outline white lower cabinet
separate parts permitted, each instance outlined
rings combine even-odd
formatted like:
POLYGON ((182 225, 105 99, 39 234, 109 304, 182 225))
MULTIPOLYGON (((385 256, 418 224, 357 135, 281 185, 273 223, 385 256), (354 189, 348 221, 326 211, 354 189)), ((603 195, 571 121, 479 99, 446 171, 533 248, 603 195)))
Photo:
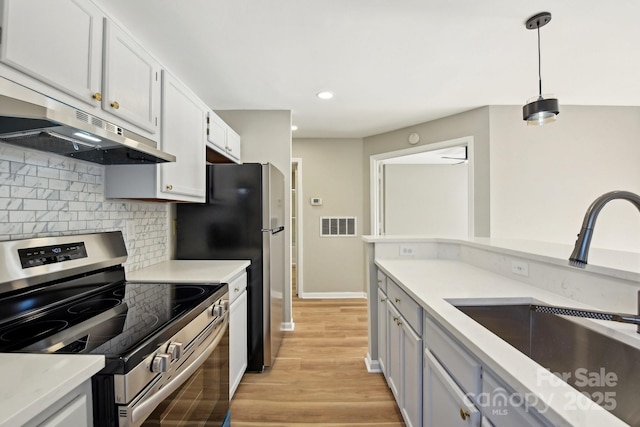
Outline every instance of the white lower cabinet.
POLYGON ((247 293, 246 289, 247 285, 247 275, 246 272, 229 282, 230 308, 229 337, 229 386, 230 384, 229 399, 231 400, 246 370, 248 361, 247 350, 247 293))
POLYGON ((91 380, 88 380, 76 388, 58 401, 42 411, 42 412, 31 420, 24 424, 24 427, 64 427, 68 426, 81 427, 88 427, 93 425, 91 384, 91 380))

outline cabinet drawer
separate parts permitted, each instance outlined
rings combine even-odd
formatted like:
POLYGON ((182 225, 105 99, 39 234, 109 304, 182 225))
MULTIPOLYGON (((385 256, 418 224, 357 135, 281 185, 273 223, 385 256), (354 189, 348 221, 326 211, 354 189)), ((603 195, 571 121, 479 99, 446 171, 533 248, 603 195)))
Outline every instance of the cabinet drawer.
POLYGON ((422 307, 416 302, 392 280, 387 278, 387 295, 391 303, 397 308, 400 313, 411 326, 418 334, 422 334, 422 307))
POLYGON ((377 270, 377 284, 380 289, 386 294, 387 292, 387 278, 385 274, 379 270, 377 270))
POLYGON ((490 420, 495 427, 524 426, 540 427, 548 425, 541 421, 534 415, 538 411, 532 407, 528 407, 526 397, 511 391, 496 378, 486 371, 483 374, 482 384, 483 390, 483 399, 478 402, 483 412, 490 420))
POLYGON ((429 318, 425 317, 425 346, 442 362, 446 369, 465 392, 470 393, 475 396, 479 396, 482 390, 482 384, 481 379, 482 367, 480 363, 466 353, 467 352, 450 338, 434 321, 429 318))
POLYGON ((229 292, 229 300, 230 304, 234 302, 236 298, 237 298, 246 290, 247 286, 247 273, 243 272, 241 275, 237 276, 229 282, 228 286, 229 292))

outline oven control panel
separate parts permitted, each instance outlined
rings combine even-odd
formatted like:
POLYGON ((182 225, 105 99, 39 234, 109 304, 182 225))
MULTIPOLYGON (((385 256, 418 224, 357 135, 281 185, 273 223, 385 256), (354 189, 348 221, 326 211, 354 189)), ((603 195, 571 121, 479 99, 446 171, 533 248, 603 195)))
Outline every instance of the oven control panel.
POLYGON ((57 263, 75 259, 86 258, 87 254, 86 248, 84 242, 77 242, 75 243, 37 247, 22 249, 18 249, 19 258, 23 269, 49 264, 57 263))

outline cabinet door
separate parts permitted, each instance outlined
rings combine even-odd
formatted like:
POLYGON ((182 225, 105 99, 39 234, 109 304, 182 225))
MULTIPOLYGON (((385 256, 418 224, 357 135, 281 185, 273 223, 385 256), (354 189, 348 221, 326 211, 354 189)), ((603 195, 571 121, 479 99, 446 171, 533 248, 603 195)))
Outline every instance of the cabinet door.
POLYGON ((227 141, 226 150, 231 158, 240 161, 241 157, 241 139, 239 135, 232 129, 229 126, 227 129, 227 141))
POLYGON ((382 289, 378 288, 378 301, 377 305, 378 313, 378 326, 377 330, 378 346, 378 362, 383 373, 386 374, 386 366, 388 348, 387 337, 388 314, 386 306, 387 298, 382 289))
POLYGON ((227 126, 225 122, 218 116, 212 111, 208 111, 208 117, 207 140, 209 144, 218 149, 218 151, 224 153, 226 150, 227 126))
POLYGON ((429 427, 479 426, 482 418, 480 413, 430 352, 426 350, 425 354, 424 403, 424 426, 429 427))
POLYGON ((114 115, 153 134, 159 132, 160 84, 160 65, 128 35, 113 23, 105 18, 104 25, 105 30, 104 49, 104 67, 102 108, 114 115))
POLYGON ((229 398, 232 398, 247 368, 247 293, 245 289, 233 302, 230 306, 229 341, 229 369, 230 379, 229 383, 230 387, 229 398))
POLYGON ((423 372, 422 365, 423 343, 422 339, 418 336, 408 324, 404 318, 400 318, 399 325, 402 330, 402 360, 401 364, 402 368, 401 393, 402 398, 400 408, 408 427, 418 427, 422 426, 422 410, 423 372))
POLYGON ((402 330, 398 323, 400 320, 400 314, 387 299, 387 334, 388 340, 387 367, 387 381, 399 405, 401 404, 400 385, 401 377, 402 373, 401 369, 402 351, 402 330))
POLYGON ((174 154, 177 158, 176 162, 160 164, 160 193, 166 198, 175 200, 183 196, 187 196, 184 200, 205 202, 205 140, 206 112, 204 104, 184 85, 167 72, 163 70, 162 112, 163 116, 162 139, 162 150, 174 154))
POLYGON ((102 43, 103 15, 91 2, 80 0, 4 0, 1 4, 2 22, 2 42, 0 46, 0 61, 20 71, 54 87, 90 105, 98 107, 100 102, 93 96, 101 91, 102 43))

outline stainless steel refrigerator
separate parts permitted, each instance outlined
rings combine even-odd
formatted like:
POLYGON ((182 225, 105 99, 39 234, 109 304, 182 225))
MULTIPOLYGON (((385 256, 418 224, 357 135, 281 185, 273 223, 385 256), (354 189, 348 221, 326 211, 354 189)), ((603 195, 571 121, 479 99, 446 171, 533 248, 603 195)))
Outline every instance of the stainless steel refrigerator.
POLYGON ((272 366, 282 340, 283 304, 285 268, 284 209, 285 192, 284 175, 271 164, 248 163, 244 164, 216 164, 207 166, 207 196, 205 204, 187 203, 177 205, 177 250, 176 255, 177 259, 249 260, 247 293, 248 301, 248 371, 261 372, 265 366, 272 366))

